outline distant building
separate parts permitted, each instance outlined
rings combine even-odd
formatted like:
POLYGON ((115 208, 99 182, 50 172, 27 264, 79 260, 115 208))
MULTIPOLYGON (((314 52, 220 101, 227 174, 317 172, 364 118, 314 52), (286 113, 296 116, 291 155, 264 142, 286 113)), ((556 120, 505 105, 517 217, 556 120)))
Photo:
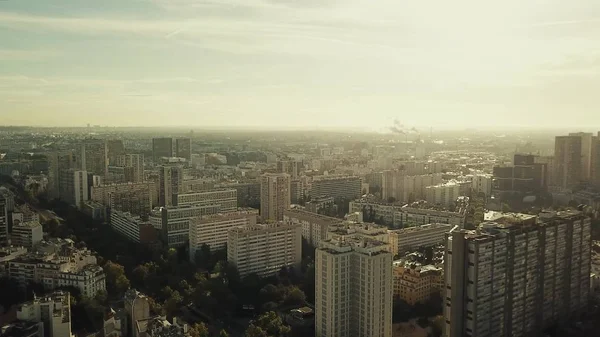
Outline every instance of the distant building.
POLYGON ((237 210, 237 191, 234 189, 216 189, 199 192, 180 194, 177 197, 177 205, 181 206, 192 205, 200 206, 217 205, 220 207, 221 212, 229 212, 237 210))
POLYGON ((572 189, 578 185, 584 178, 584 168, 582 164, 585 160, 582 154, 585 146, 582 137, 576 136, 558 136, 555 140, 555 149, 554 162, 555 178, 554 180, 556 185, 564 189, 572 189))
POLYGON ((138 243, 151 243, 158 240, 157 230, 154 227, 149 221, 145 221, 138 217, 134 216, 127 212, 123 212, 115 210, 110 211, 110 224, 113 229, 130 241, 138 243))
POLYGON ((226 248, 228 237, 228 230, 234 227, 246 225, 255 225, 257 222, 258 210, 252 209, 240 209, 242 210, 221 213, 199 217, 191 218, 189 222, 190 223, 189 232, 189 250, 190 262, 195 260, 196 251, 200 250, 203 245, 207 245, 212 252, 226 248))
POLYGON ((159 206, 165 207, 178 205, 178 196, 183 183, 183 169, 179 166, 159 166, 159 193, 158 198, 159 202, 159 206))
POLYGON ((59 291, 40 298, 35 297, 33 301, 21 304, 17 310, 17 319, 28 322, 43 323, 43 336, 58 337, 72 336, 71 325, 71 319, 70 294, 67 292, 59 291))
POLYGON ((153 209, 149 217, 149 220, 153 227, 158 230, 163 241, 169 247, 179 247, 186 244, 189 239, 189 222, 191 218, 215 214, 221 212, 219 204, 210 204, 208 205, 190 205, 167 207, 160 207, 153 209))
POLYGON ((155 164, 159 162, 162 157, 173 157, 173 138, 152 138, 152 147, 153 161, 155 164))
POLYGON ((0 193, 0 247, 8 245, 9 233, 9 227, 8 202, 7 198, 4 195, 0 193))
POLYGON ((391 248, 391 252, 396 256, 414 249, 417 249, 421 247, 429 247, 441 244, 444 242, 445 235, 456 225, 435 223, 431 224, 422 225, 389 231, 389 241, 391 248))
POLYGON ((360 197, 362 193, 361 189, 362 183, 361 178, 357 176, 333 175, 322 175, 313 177, 310 193, 311 197, 318 197, 327 196, 332 197, 335 199, 343 199, 352 200, 360 197))
POLYGON ((469 199, 464 196, 456 200, 456 206, 452 212, 442 206, 431 204, 423 200, 404 205, 402 204, 385 203, 371 198, 364 198, 355 200, 350 202, 350 212, 362 212, 364 220, 371 222, 379 219, 381 223, 398 228, 408 227, 433 223, 444 223, 456 225, 463 227, 465 222, 465 216, 468 205, 469 199))
POLYGON ((392 272, 392 254, 388 252, 387 244, 380 241, 351 236, 347 237, 342 236, 321 242, 319 247, 316 251, 315 266, 315 312, 316 316, 315 325, 315 337, 338 336, 347 336, 392 337, 392 329, 393 279, 392 272))
POLYGON ((106 140, 94 139, 86 139, 81 146, 80 159, 80 169, 87 172, 104 177, 108 176, 108 149, 106 140))
POLYGON ((271 173, 267 173, 261 176, 261 192, 260 213, 262 221, 279 221, 283 220, 283 214, 285 210, 289 208, 291 204, 290 177, 288 174, 284 173, 275 174, 271 173))
POLYGON ((334 206, 334 198, 332 197, 315 197, 305 204, 305 206, 306 210, 315 213, 319 213, 321 210, 329 208, 334 206))
POLYGON ((107 220, 108 207, 101 203, 93 200, 88 200, 82 204, 81 211, 88 216, 94 220, 99 221, 103 221, 107 220))
POLYGON ((285 223, 292 224, 297 224, 301 225, 302 231, 302 237, 310 244, 316 247, 320 241, 327 239, 327 234, 330 226, 342 223, 342 220, 337 218, 327 216, 305 210, 294 208, 284 211, 283 220, 285 223))
POLYGON ((176 152, 175 157, 185 158, 187 162, 191 163, 192 153, 191 139, 189 138, 177 138, 176 141, 176 152))
POLYGON ((435 205, 442 205, 446 207, 449 207, 454 204, 458 197, 464 195, 460 193, 461 188, 460 184, 455 181, 446 182, 446 183, 425 187, 426 195, 425 200, 429 203, 435 205))
POLYGON ((249 225, 236 227, 229 230, 228 234, 227 249, 227 258, 228 262, 236 266, 241 277, 255 273, 261 277, 267 277, 272 276, 279 272, 282 268, 287 267, 299 268, 302 256, 301 247, 301 226, 294 224, 285 224, 281 222, 274 222, 276 223, 249 225))
POLYGON ((135 215, 148 215, 152 209, 153 204, 152 201, 155 197, 155 185, 151 182, 145 182, 141 183, 126 183, 102 185, 91 188, 91 199, 113 209, 125 212, 129 212, 135 215))
POLYGON ((50 199, 59 198, 60 188, 60 172, 63 170, 67 170, 73 168, 75 164, 73 156, 71 152, 54 152, 47 154, 48 166, 48 195, 50 199))
POLYGON ((493 179, 493 175, 489 174, 474 174, 466 178, 469 178, 472 184, 471 187, 475 193, 481 193, 485 194, 486 198, 491 197, 492 193, 493 179))
POLYGON ((443 286, 443 276, 442 269, 431 265, 411 265, 402 261, 395 261, 393 270, 394 276, 394 297, 399 298, 403 300, 410 305, 414 305, 418 303, 423 303, 430 299, 434 294, 440 294, 443 286))
POLYGON ((277 163, 277 172, 280 173, 285 173, 289 174, 292 179, 296 178, 299 176, 303 169, 303 162, 301 161, 289 160, 278 160, 277 163))
POLYGON ((11 244, 15 246, 21 246, 26 247, 30 250, 32 248, 43 239, 43 232, 42 225, 37 221, 33 222, 24 222, 12 227, 11 240, 11 244))
MULTIPOLYGON (((393 199, 399 202, 410 202, 416 200, 420 200, 426 197, 427 187, 437 185, 442 183, 442 173, 413 175, 407 175, 407 170, 390 170, 382 172, 382 197, 384 200, 393 199)), ((421 169, 415 172, 422 172, 421 169)))
POLYGON ((501 198, 505 196, 534 194, 546 191, 548 185, 547 172, 547 164, 536 161, 536 156, 532 155, 515 154, 514 159, 514 164, 511 166, 498 166, 493 168, 493 194, 501 198))
POLYGON ((111 140, 107 140, 108 164, 111 165, 115 165, 117 158, 125 153, 125 148, 122 140, 118 139, 115 139, 111 140))
POLYGON ((59 195, 60 199, 80 209, 84 201, 88 200, 88 175, 86 171, 74 170, 75 169, 60 170, 59 183, 60 188, 59 195))
POLYGON ((117 157, 116 161, 116 165, 122 167, 131 168, 131 179, 127 179, 129 176, 124 173, 127 182, 128 181, 139 183, 143 182, 145 178, 144 175, 144 154, 124 154, 117 157))
POLYGON ((446 322, 445 335, 449 337, 478 336, 531 336, 557 324, 566 323, 572 315, 586 311, 589 298, 591 260, 590 256, 591 234, 590 220, 579 211, 540 213, 539 219, 535 215, 515 214, 494 214, 476 230, 454 230, 447 234, 444 267, 445 283, 443 296, 445 300, 444 313, 446 322))

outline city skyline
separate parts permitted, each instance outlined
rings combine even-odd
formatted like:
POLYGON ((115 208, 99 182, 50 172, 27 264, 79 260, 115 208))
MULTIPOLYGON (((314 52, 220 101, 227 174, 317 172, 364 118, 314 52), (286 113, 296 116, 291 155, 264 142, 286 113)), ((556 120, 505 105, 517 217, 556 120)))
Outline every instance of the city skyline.
POLYGON ((499 4, 481 4, 465 0, 448 4, 414 3, 385 1, 305 2, 254 0, 104 1, 102 8, 83 3, 75 4, 62 0, 45 3, 9 0, 0 3, 0 60, 6 65, 0 72, 0 105, 4 125, 83 126, 87 124, 134 126, 156 126, 195 125, 205 127, 275 128, 293 126, 300 128, 387 128, 398 118, 406 125, 442 127, 446 128, 536 125, 541 128, 572 126, 585 119, 591 124, 600 122, 594 95, 599 85, 598 50, 593 41, 600 36, 600 4, 587 0, 572 4, 553 0, 522 3, 513 0, 499 4))

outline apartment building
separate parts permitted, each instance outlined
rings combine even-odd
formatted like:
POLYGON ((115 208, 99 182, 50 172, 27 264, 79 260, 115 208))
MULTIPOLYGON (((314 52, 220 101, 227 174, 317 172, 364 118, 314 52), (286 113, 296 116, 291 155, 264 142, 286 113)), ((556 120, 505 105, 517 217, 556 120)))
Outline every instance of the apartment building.
POLYGON ((181 166, 171 165, 173 166, 161 166, 158 168, 159 176, 158 183, 159 181, 158 193, 159 206, 166 207, 178 205, 178 195, 180 194, 183 182, 183 170, 181 166))
POLYGON ((70 169, 65 170, 61 170, 59 177, 59 197, 64 201, 78 208, 83 204, 83 202, 89 199, 88 192, 88 173, 85 171, 70 169))
POLYGON ((46 155, 48 162, 48 196, 50 199, 59 198, 60 186, 60 172, 63 170, 67 170, 73 168, 75 164, 73 156, 71 152, 53 152, 46 155))
POLYGON ((226 212, 199 217, 191 218, 189 222, 189 251, 190 261, 194 261, 196 252, 200 250, 205 244, 213 251, 227 248, 228 233, 229 229, 240 226, 249 225, 257 225, 258 210, 252 209, 239 209, 241 210, 230 212, 226 212))
POLYGON ((72 336, 71 325, 71 317, 70 296, 69 292, 59 291, 40 297, 34 296, 34 300, 19 305, 16 314, 16 318, 20 320, 30 322, 43 323, 43 336, 54 337, 59 337, 72 336))
POLYGON ((279 221, 283 220, 283 212, 291 206, 291 179, 289 175, 285 173, 268 173, 261 176, 260 212, 261 218, 264 221, 279 221))
POLYGON ((362 188, 362 181, 360 177, 356 176, 334 175, 322 175, 313 177, 310 193, 311 197, 318 197, 327 196, 332 197, 335 199, 346 199, 350 200, 358 198, 362 195, 361 186, 362 188))
POLYGON ((452 337, 465 336, 532 336, 557 323, 566 322, 574 314, 582 312, 587 307, 590 289, 591 249, 591 221, 578 211, 542 213, 538 216, 518 214, 506 214, 481 224, 477 230, 454 230, 446 236, 445 271, 445 299, 444 314, 446 321, 446 336, 452 337))
POLYGON ((351 213, 356 212, 362 212, 365 221, 370 221, 379 220, 386 225, 401 228, 433 223, 447 223, 455 225, 464 226, 466 210, 470 199, 461 196, 456 202, 454 211, 449 211, 445 207, 429 203, 423 200, 407 204, 399 204, 382 202, 373 198, 363 198, 349 202, 349 209, 351 213))
POLYGON ((288 174, 293 178, 297 178, 303 170, 304 166, 302 161, 290 160, 278 160, 277 163, 277 172, 280 173, 284 173, 288 174))
POLYGON ((94 139, 87 139, 81 144, 80 155, 80 170, 104 177, 108 176, 108 148, 106 140, 94 139))
POLYGON ((161 239, 170 247, 178 247, 186 244, 189 238, 189 222, 191 218, 199 217, 219 213, 221 210, 219 205, 184 205, 186 206, 160 207, 153 209, 149 217, 149 220, 153 227, 159 231, 161 239))
POLYGON ((254 207, 258 208, 260 203, 261 197, 261 182, 250 181, 252 182, 229 183, 225 183, 216 185, 217 188, 234 189, 237 191, 238 205, 240 207, 254 207))
POLYGON ((305 206, 306 210, 315 213, 319 213, 321 210, 329 208, 334 206, 334 201, 335 201, 333 197, 315 197, 305 204, 305 206))
POLYGON ((177 205, 180 206, 192 205, 199 206, 218 205, 222 212, 229 212, 237 210, 237 191, 234 189, 218 189, 216 190, 211 190, 193 193, 179 194, 177 197, 177 205))
POLYGON ((144 180, 144 154, 124 154, 120 155, 116 158, 116 166, 123 167, 131 168, 131 179, 127 181, 138 183, 142 183, 144 180))
POLYGON ((112 209, 131 213, 135 215, 148 215, 152 209, 155 189, 154 183, 150 182, 134 183, 130 183, 110 184, 91 187, 91 199, 104 205, 112 209))
POLYGON ((426 187, 436 185, 442 183, 442 174, 440 173, 419 175, 407 175, 405 171, 391 170, 382 172, 382 197, 385 201, 391 198, 401 202, 409 202, 413 200, 419 200, 426 197, 426 187))
POLYGON ((241 277, 254 273, 262 277, 266 277, 273 276, 283 268, 288 267, 299 268, 301 261, 301 229, 300 225, 294 224, 286 224, 282 222, 274 222, 276 223, 249 225, 236 227, 229 230, 228 234, 227 249, 227 257, 228 261, 236 266, 241 277))
POLYGON ((394 256, 422 247, 429 247, 444 243, 445 236, 454 226, 450 224, 443 224, 436 223, 432 224, 428 224, 410 227, 389 231, 389 241, 392 252, 394 256))
POLYGON ((380 241, 357 237, 349 237, 339 236, 322 242, 316 251, 315 266, 315 312, 316 316, 315 325, 315 336, 320 337, 333 336, 348 337, 352 336, 363 337, 392 337, 392 315, 393 293, 392 258, 386 243, 380 241))
POLYGON ((436 205, 442 205, 446 207, 453 205, 458 197, 465 194, 461 194, 461 184, 456 181, 450 181, 448 182, 432 186, 425 187, 425 200, 430 203, 436 205))
POLYGON ((432 265, 420 265, 403 261, 394 261, 393 273, 394 277, 394 298, 400 298, 410 305, 414 305, 418 303, 423 303, 430 299, 434 294, 440 294, 443 286, 443 277, 442 268, 436 267, 432 265))
POLYGON ((586 147, 584 143, 583 137, 575 136, 559 136, 555 138, 554 167, 554 172, 555 176, 553 180, 556 185, 564 189, 571 189, 577 186, 580 182, 584 180, 584 174, 587 168, 582 165, 586 162, 585 155, 583 154, 586 147))
POLYGON ((299 224, 302 229, 302 237, 310 244, 315 247, 317 247, 319 242, 326 239, 329 227, 333 225, 341 224, 343 220, 336 218, 322 215, 298 208, 294 208, 284 211, 283 221, 287 224, 299 224))
POLYGON ((152 138, 152 151, 153 161, 156 165, 160 160, 162 157, 173 157, 173 138, 152 138))
POLYGON ((8 245, 9 239, 9 224, 8 205, 8 200, 4 195, 0 193, 0 247, 8 245))
POLYGON ((149 221, 143 221, 140 216, 135 216, 128 212, 123 212, 116 210, 112 210, 110 213, 110 225, 115 231, 130 241, 138 243, 150 243, 154 242, 158 239, 158 235, 157 231, 149 221))
POLYGON ((22 287, 33 281, 42 284, 45 289, 54 289, 60 287, 74 287, 79 289, 83 295, 90 297, 94 297, 98 291, 105 290, 105 275, 103 269, 97 265, 96 257, 88 249, 77 249, 72 246, 72 241, 67 241, 55 247, 51 247, 52 252, 45 252, 41 249, 28 254, 22 255, 13 260, 8 262, 8 273, 9 277, 15 279, 22 287))
POLYGON ((183 158, 185 158, 188 163, 191 162, 192 152, 191 138, 177 138, 175 141, 175 151, 176 157, 183 158))
POLYGON ((36 244, 42 241, 43 237, 43 232, 42 225, 37 221, 30 222, 24 222, 17 225, 13 226, 11 234, 11 245, 18 246, 26 247, 31 250, 36 244))

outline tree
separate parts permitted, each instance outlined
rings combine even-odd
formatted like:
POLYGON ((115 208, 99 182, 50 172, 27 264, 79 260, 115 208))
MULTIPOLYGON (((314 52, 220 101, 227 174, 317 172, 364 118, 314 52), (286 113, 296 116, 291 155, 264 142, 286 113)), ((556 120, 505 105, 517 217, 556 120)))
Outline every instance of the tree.
POLYGON ((229 337, 229 335, 223 328, 219 333, 219 337, 229 337))
POLYGON ((191 337, 209 337, 209 333, 208 329, 204 323, 200 322, 195 324, 190 327, 189 333, 191 337))
POLYGON ((174 291, 171 295, 165 302, 165 304, 164 308, 166 312, 167 316, 172 317, 176 313, 180 306, 183 301, 182 297, 178 291, 174 291))
POLYGON ((394 203, 396 202, 396 198, 395 197, 391 197, 391 196, 387 198, 387 202, 390 203, 394 203))
POLYGON ((130 287, 130 283, 125 274, 123 266, 117 263, 109 261, 103 266, 104 271, 106 275, 106 286, 108 293, 117 297, 122 297, 123 293, 130 287))
POLYGON ((247 337, 262 336, 271 336, 280 337, 287 336, 291 330, 288 326, 284 325, 282 319, 274 311, 270 311, 258 317, 250 326, 253 326, 259 329, 253 329, 252 333, 253 332, 257 332, 259 333, 264 332, 265 334, 252 335, 248 336, 248 330, 246 335, 247 337))
POLYGON ((269 336, 266 331, 259 327, 254 325, 255 324, 250 324, 246 330, 244 336, 245 337, 269 337, 269 336))
POLYGON ((295 286, 293 286, 289 291, 285 299, 285 303, 287 304, 294 305, 304 305, 306 300, 306 296, 302 290, 295 286))

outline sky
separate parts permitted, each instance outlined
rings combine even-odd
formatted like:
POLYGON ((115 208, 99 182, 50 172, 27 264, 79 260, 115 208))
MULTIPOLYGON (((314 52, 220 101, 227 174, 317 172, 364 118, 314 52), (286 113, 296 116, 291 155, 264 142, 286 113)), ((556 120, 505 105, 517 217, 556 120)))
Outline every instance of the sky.
POLYGON ((377 129, 392 125, 395 119, 410 127, 463 128, 503 126, 528 127, 600 127, 600 0, 529 0, 479 1, 471 0, 237 0, 0 0, 0 125, 71 126, 99 125, 116 126, 142 126, 352 128, 377 129))

